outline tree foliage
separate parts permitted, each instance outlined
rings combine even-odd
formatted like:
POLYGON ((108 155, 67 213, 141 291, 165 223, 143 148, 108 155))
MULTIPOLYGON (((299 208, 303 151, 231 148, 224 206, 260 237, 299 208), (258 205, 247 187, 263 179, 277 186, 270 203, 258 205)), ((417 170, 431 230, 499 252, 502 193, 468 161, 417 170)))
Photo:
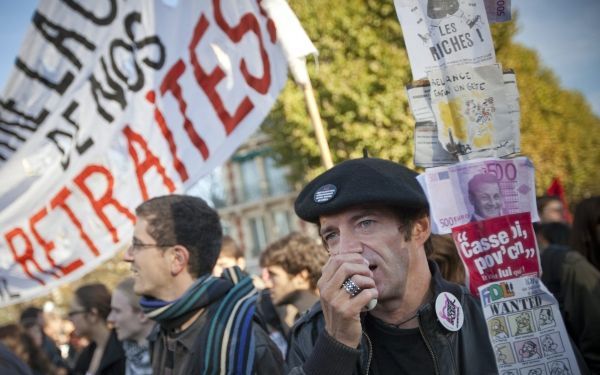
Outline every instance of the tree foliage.
MULTIPOLYGON (((331 0, 326 7, 322 3, 303 0, 289 0, 291 5, 320 53, 318 64, 309 64, 309 69, 333 158, 335 163, 361 156, 364 146, 369 150, 370 155, 390 159, 412 167, 414 151, 413 133, 414 121, 409 109, 405 88, 412 78, 401 30, 392 1, 362 0, 331 0)), ((572 199, 599 192, 599 138, 600 119, 593 114, 590 107, 579 93, 562 89, 558 80, 550 70, 544 67, 534 51, 512 41, 518 21, 492 25, 498 61, 506 68, 513 68, 516 72, 521 98, 521 142, 523 154, 530 157, 536 166, 538 195, 548 186, 553 177, 560 177, 572 199)), ((290 167, 292 182, 302 183, 324 170, 321 164, 319 150, 305 106, 301 89, 290 80, 262 129, 272 138, 273 153, 279 162, 290 167)))

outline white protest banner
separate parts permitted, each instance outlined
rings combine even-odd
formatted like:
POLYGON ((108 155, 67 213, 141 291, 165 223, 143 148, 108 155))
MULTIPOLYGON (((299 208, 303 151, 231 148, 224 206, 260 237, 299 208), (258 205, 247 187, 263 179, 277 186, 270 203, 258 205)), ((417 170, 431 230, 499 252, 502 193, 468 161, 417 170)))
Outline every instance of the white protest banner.
POLYGON ((540 277, 540 263, 535 234, 532 226, 530 214, 526 212, 498 217, 465 224, 452 229, 452 235, 460 257, 465 267, 467 285, 473 295, 478 295, 478 288, 482 285, 527 275, 540 277))
POLYGON ((488 20, 490 24, 495 23, 510 21, 511 19, 511 0, 484 0, 487 16, 488 20))
POLYGON ((256 0, 154 1, 40 2, 11 78, 1 100, 0 187, 0 307, 47 293, 53 287, 80 277, 114 255, 116 251, 129 243, 137 205, 150 197, 183 191, 228 158, 234 151, 263 121, 287 79, 287 65, 279 43, 275 23, 256 0))
POLYGON ((394 0, 396 10, 402 29, 405 43, 411 65, 413 80, 424 79, 430 70, 452 65, 462 65, 477 66, 494 64, 496 61, 494 48, 484 5, 482 0, 467 1, 463 0, 394 0))
POLYGON ((537 277, 521 277, 497 283, 487 284, 479 288, 480 297, 488 328, 488 333, 495 352, 498 370, 500 375, 534 374, 581 374, 556 300, 537 277))
POLYGON ((496 65, 471 68, 467 66, 454 66, 445 68, 441 70, 434 70, 429 73, 431 103, 437 126, 440 143, 447 151, 461 156, 463 161, 479 157, 500 157, 512 154, 519 148, 515 141, 520 139, 518 135, 519 129, 518 124, 513 123, 501 69, 496 65))
POLYGON ((433 233, 440 234, 450 233, 452 228, 471 222, 483 220, 504 215, 529 212, 533 221, 539 221, 537 212, 535 195, 534 168, 530 160, 525 157, 511 159, 486 158, 457 163, 453 165, 430 168, 417 177, 427 196, 430 206, 430 212, 433 233))

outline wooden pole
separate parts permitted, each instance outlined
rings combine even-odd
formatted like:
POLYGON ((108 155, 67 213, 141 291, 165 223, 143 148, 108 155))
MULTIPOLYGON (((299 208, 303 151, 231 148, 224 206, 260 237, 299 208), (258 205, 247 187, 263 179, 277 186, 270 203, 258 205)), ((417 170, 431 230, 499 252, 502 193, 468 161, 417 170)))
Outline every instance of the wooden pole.
POLYGON ((331 155, 327 140, 325 136, 325 132, 322 123, 314 94, 310 80, 308 80, 306 84, 301 85, 303 89, 305 99, 310 118, 312 123, 320 150, 322 163, 328 169, 332 168, 333 164, 331 155))

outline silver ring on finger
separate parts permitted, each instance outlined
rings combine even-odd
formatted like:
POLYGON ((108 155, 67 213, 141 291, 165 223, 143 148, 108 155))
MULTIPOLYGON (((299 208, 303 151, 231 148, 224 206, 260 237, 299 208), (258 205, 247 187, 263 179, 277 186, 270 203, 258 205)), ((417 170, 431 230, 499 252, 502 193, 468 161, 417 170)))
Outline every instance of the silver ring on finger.
POLYGON ((341 287, 352 297, 354 297, 359 294, 362 290, 354 281, 349 278, 348 277, 343 283, 341 287))

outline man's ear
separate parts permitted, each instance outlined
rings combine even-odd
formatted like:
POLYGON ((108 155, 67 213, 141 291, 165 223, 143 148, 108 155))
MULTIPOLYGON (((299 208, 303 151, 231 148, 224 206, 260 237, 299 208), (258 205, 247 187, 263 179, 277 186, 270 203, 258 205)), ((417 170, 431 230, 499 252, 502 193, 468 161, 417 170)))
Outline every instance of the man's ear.
POLYGON ((424 216, 414 221, 412 236, 417 242, 424 244, 431 234, 431 229, 430 220, 428 216, 424 216))
POLYGON ((189 264, 189 258, 190 254, 188 249, 180 245, 176 245, 170 249, 171 253, 171 272, 172 276, 176 276, 183 271, 187 270, 188 262, 189 264))
POLYGON ((299 290, 310 289, 309 275, 308 270, 305 269, 293 277, 292 281, 294 285, 295 288, 299 290))

